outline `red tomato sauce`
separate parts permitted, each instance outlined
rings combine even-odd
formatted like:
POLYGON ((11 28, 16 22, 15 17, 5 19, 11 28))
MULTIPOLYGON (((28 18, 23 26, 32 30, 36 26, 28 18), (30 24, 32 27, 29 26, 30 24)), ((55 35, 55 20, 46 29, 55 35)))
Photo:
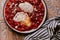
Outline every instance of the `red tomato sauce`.
POLYGON ((5 10, 5 17, 10 26, 15 29, 21 31, 28 31, 29 30, 38 28, 38 27, 41 23, 43 21, 45 10, 43 3, 42 4, 41 0, 8 0, 5 7, 4 12, 5 10), (31 20, 32 24, 30 27, 23 25, 22 26, 20 22, 15 22, 13 19, 13 18, 16 14, 17 12, 21 12, 22 11, 19 7, 19 5, 18 7, 19 3, 25 3, 23 2, 28 2, 35 7, 37 7, 35 8, 39 11, 34 11, 31 13, 27 13, 31 20), (14 13, 11 12, 16 8, 18 10, 14 11, 16 12, 14 13), (10 6, 13 2, 14 4, 13 3, 12 8, 10 8, 10 6), (15 28, 15 26, 18 26, 18 28, 15 28), (16 6, 15 8, 15 4, 17 4, 16 6))

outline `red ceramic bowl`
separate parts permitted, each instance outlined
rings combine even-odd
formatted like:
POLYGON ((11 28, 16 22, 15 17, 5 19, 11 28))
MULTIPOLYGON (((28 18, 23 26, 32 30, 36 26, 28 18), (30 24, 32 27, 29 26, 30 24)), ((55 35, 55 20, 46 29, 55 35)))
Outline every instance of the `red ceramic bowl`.
POLYGON ((6 22, 10 28, 17 32, 22 33, 30 33, 35 31, 40 28, 42 24, 43 24, 46 18, 47 11, 45 10, 47 10, 46 7, 46 6, 43 0, 36 0, 38 1, 34 0, 29 1, 31 0, 21 0, 23 1, 19 0, 7 0, 4 7, 4 17, 6 22), (13 20, 13 18, 16 14, 17 12, 21 12, 21 10, 18 5, 21 3, 25 3, 23 2, 28 2, 29 3, 35 7, 36 7, 37 11, 33 11, 32 14, 28 13, 27 13, 31 20, 31 24, 32 23, 30 27, 29 27, 25 25, 21 25, 20 22, 17 22, 13 20), (16 8, 16 10, 17 8, 16 13, 12 13, 13 9, 14 11, 15 5, 16 4, 17 4, 16 8), (16 29, 16 24, 18 27, 16 29), (9 7, 12 5, 12 8, 9 7), (31 19, 31 15, 33 15, 32 17, 31 19), (34 12, 34 16, 33 14, 34 12), (29 14, 30 14, 30 15, 29 16, 29 14), (37 15, 38 15, 38 16, 37 17, 37 15), (37 19, 36 20, 36 18, 37 18, 37 19))

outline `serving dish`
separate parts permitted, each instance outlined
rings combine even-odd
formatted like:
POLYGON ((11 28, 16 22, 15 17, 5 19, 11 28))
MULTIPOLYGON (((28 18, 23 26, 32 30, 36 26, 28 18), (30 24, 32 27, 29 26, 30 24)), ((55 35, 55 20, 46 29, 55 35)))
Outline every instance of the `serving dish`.
POLYGON ((34 0, 29 1, 31 0, 7 0, 4 6, 4 17, 6 22, 10 28, 17 32, 22 33, 30 33, 35 31, 41 27, 41 26, 44 22, 46 18, 46 14, 47 13, 46 9, 47 11, 46 6, 43 0, 36 0, 38 1, 34 0))

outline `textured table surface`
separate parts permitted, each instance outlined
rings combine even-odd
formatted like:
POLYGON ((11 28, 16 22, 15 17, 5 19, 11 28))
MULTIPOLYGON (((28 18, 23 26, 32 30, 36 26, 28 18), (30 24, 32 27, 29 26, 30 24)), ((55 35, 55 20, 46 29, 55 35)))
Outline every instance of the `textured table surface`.
MULTIPOLYGON (((4 21, 3 14, 3 7, 6 0, 0 0, 0 40, 23 40, 24 38, 27 34, 20 34, 13 31, 8 27, 4 21)), ((60 10, 60 0, 44 0, 46 3, 48 11, 47 17, 48 19, 53 17, 57 16, 57 13, 59 16, 60 10)))

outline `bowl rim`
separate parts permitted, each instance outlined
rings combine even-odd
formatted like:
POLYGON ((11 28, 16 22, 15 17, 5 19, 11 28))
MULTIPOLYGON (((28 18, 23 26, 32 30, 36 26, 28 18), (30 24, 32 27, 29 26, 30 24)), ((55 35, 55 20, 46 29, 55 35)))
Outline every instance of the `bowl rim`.
POLYGON ((11 26, 7 21, 5 15, 5 11, 4 10, 6 6, 6 3, 9 1, 7 0, 6 1, 3 8, 3 12, 4 20, 9 27, 10 28, 15 31, 19 33, 31 33, 37 30, 41 27, 44 22, 46 18, 47 12, 47 8, 46 4, 44 0, 41 0, 44 6, 45 10, 44 17, 41 23, 38 27, 38 28, 27 31, 21 31, 14 29, 16 28, 11 27, 11 26))

